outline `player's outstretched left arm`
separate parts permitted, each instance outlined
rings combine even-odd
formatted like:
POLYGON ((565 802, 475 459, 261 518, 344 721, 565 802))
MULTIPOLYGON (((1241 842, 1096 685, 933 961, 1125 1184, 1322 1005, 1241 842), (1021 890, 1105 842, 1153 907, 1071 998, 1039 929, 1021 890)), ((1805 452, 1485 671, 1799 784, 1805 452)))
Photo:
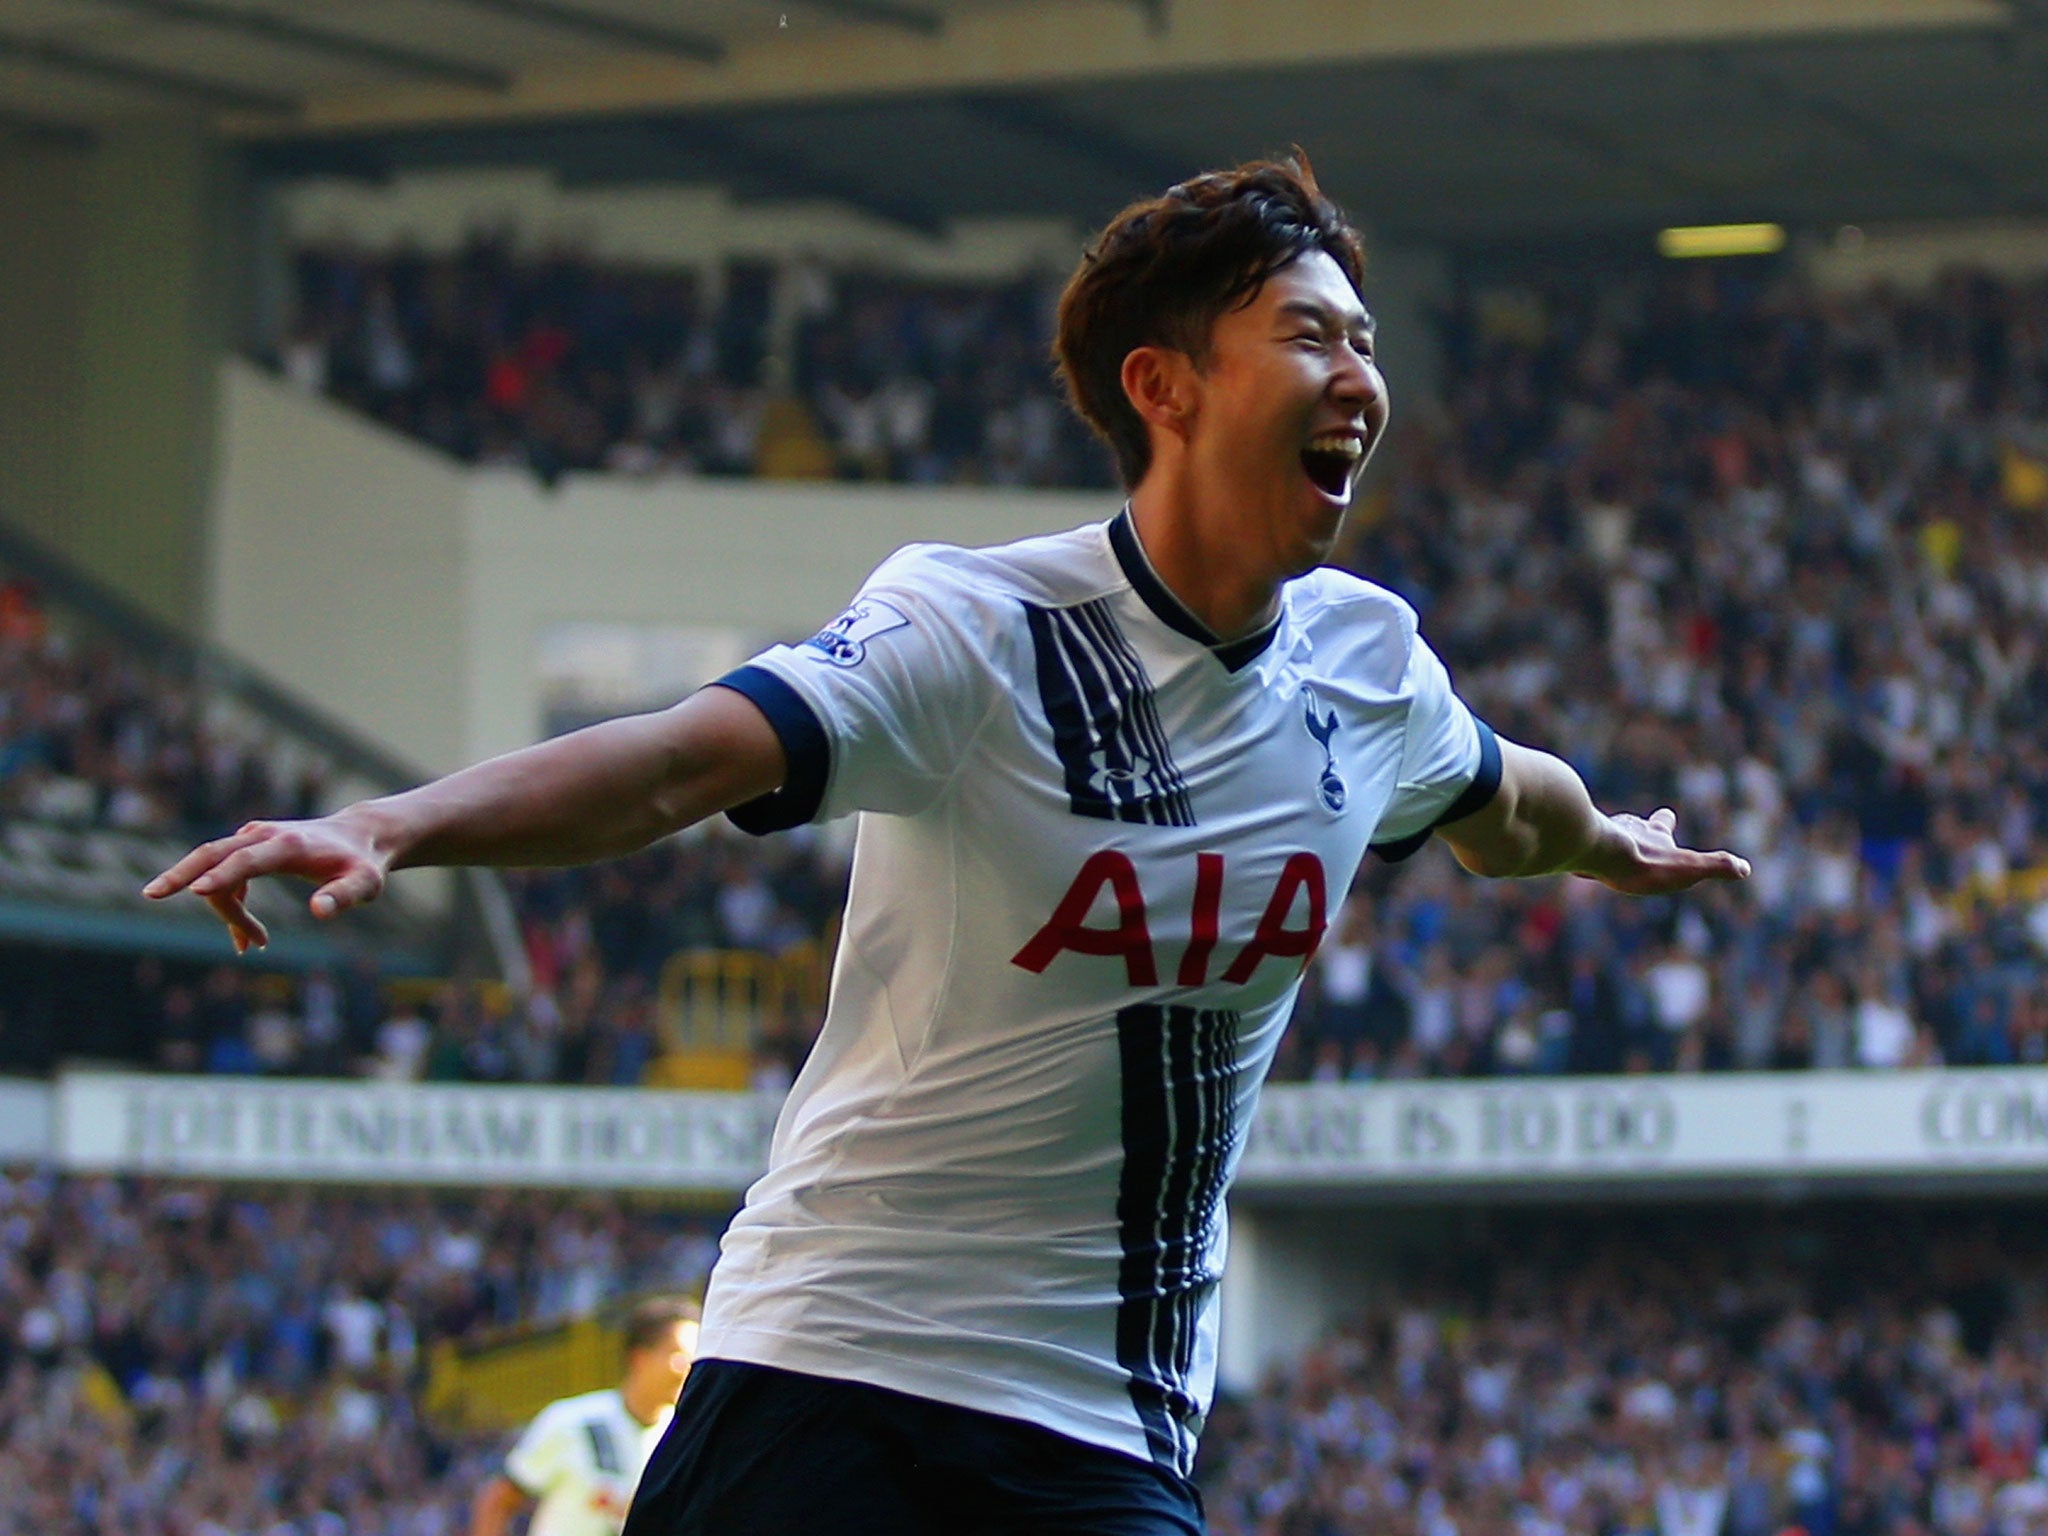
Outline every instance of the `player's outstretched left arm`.
POLYGON ((1502 739, 1502 780, 1497 794, 1480 811, 1437 829, 1466 869, 1486 876, 1515 877, 1570 873, 1593 879, 1627 894, 1647 895, 1679 892, 1707 880, 1744 880, 1751 870, 1747 861, 1730 852, 1693 850, 1675 842, 1675 813, 1666 807, 1645 817, 1600 812, 1576 771, 1555 756, 1502 739))
POLYGON ((200 846, 145 886, 143 894, 158 901, 188 889, 204 898, 227 926, 239 953, 267 943, 267 932, 246 906, 250 880, 283 873, 315 882, 310 911, 322 920, 377 897, 390 870, 425 865, 556 865, 580 863, 631 852, 668 833, 779 788, 788 769, 780 738, 757 706, 735 691, 714 686, 665 711, 612 720, 484 762, 404 793, 358 803, 313 821, 250 822, 233 835, 200 846))

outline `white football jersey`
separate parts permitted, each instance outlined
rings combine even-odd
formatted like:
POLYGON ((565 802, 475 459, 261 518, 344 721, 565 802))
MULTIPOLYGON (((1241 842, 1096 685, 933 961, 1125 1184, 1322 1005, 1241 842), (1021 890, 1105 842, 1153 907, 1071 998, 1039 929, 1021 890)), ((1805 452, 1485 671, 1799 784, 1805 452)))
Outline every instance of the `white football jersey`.
POLYGON ((1325 568, 1287 584, 1276 623, 1255 636, 1221 645, 1152 572, 1126 512, 1110 522, 988 550, 913 545, 882 564, 846 613, 809 643, 773 649, 722 681, 757 702, 780 733, 790 764, 784 788, 731 813, 750 832, 860 812, 850 895, 822 1033, 779 1115, 769 1165, 726 1234, 706 1299, 701 1354, 860 1381, 1015 1418, 1187 1473, 1214 1382, 1216 1289, 1226 1251, 1224 1194, 1302 973, 1370 843, 1396 857, 1420 845, 1435 824, 1479 808, 1499 784, 1499 747, 1459 700, 1404 600, 1353 576, 1325 568))
POLYGON ((643 1425, 630 1414, 615 1387, 559 1400, 544 1408, 522 1433, 504 1461, 504 1475, 537 1503, 528 1528, 529 1536, 618 1536, 644 1467, 670 1420, 672 1410, 664 1409, 653 1424, 643 1425))

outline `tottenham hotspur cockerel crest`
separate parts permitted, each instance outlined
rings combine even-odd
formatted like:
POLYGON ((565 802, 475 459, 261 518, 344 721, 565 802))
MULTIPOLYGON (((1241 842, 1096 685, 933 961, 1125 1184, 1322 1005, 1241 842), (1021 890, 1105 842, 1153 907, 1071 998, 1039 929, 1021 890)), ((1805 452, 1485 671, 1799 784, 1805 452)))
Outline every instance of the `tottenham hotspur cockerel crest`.
POLYGON ((1341 812, 1347 800, 1346 786, 1338 772, 1332 741, 1339 727, 1339 717, 1333 708, 1324 714, 1317 696, 1312 689, 1302 688, 1306 726, 1310 735, 1323 750, 1325 760, 1319 778, 1318 791, 1323 804, 1332 812, 1341 812))

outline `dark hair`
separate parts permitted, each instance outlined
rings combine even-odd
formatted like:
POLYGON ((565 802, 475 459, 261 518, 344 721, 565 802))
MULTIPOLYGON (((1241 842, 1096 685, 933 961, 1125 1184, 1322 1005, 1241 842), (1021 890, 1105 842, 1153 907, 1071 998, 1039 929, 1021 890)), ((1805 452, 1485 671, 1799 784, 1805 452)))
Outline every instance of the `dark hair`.
POLYGON ((1169 346, 1205 366, 1212 325, 1226 311, 1252 301, 1268 278, 1306 253, 1320 249, 1336 261, 1356 290, 1362 287, 1364 259, 1359 234, 1318 187, 1305 151, 1201 175, 1127 207, 1114 217, 1087 251, 1061 296, 1054 350, 1058 371, 1075 409, 1110 446, 1127 489, 1136 486, 1150 466, 1151 448, 1146 426, 1124 391, 1120 372, 1127 355, 1142 345, 1169 346))
POLYGON ((634 1305, 627 1314, 622 1325, 622 1352, 629 1358, 639 1352, 668 1345, 678 1323, 701 1321, 701 1308, 694 1298, 678 1294, 647 1297, 634 1305))

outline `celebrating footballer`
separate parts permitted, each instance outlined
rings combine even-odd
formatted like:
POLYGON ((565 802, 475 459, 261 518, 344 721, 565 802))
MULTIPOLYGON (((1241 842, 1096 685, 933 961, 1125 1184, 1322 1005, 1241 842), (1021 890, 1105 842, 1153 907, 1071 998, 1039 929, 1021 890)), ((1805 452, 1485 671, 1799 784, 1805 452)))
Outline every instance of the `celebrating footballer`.
POLYGON ((882 563, 843 615, 806 644, 776 647, 667 711, 604 723, 306 823, 257 823, 194 852, 147 887, 151 897, 198 892, 245 947, 265 941, 243 898, 253 878, 309 877, 320 917, 374 898, 393 868, 572 863, 622 854, 721 811, 750 833, 858 814, 852 885, 822 1033, 779 1115, 768 1170, 731 1224, 706 1297, 699 1358, 632 1505, 627 1536, 945 1532, 1196 1533, 1203 1521, 1189 1472, 1213 1385, 1227 1187, 1303 971, 1368 850, 1398 860, 1435 835, 1480 876, 1578 874, 1636 894, 1746 876, 1741 858, 1678 845, 1671 813, 1604 814, 1559 758, 1498 737, 1464 705, 1406 601, 1324 563, 1388 415, 1356 235, 1298 157, 1203 175, 1123 210, 1091 245, 1061 299, 1056 361, 1075 407, 1110 444, 1130 500, 1108 520, 994 549, 910 546, 882 563))

